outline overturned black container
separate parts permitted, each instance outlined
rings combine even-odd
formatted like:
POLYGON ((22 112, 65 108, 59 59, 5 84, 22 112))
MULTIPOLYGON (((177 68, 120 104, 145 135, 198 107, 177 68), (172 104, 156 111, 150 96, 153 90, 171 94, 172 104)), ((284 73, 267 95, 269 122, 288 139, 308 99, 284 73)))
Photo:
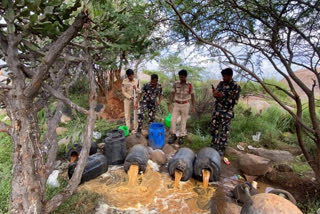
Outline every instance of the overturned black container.
MULTIPOLYGON (((79 143, 75 143, 73 144, 68 146, 68 150, 66 154, 66 157, 69 162, 70 160, 72 155, 76 155, 78 157, 81 151, 82 147, 83 146, 79 143)), ((97 145, 93 142, 92 141, 89 153, 89 155, 93 155, 93 154, 97 153, 97 145)))
POLYGON ((191 149, 187 148, 182 148, 178 150, 178 151, 169 162, 168 167, 169 173, 173 178, 175 174, 175 170, 179 170, 179 171, 183 172, 182 178, 181 179, 182 181, 186 181, 190 179, 192 177, 193 171, 193 163, 195 158, 195 154, 194 153, 191 149))
MULTIPOLYGON (((88 159, 81 178, 81 182, 79 183, 83 183, 90 180, 95 178, 104 173, 108 170, 108 163, 106 158, 104 155, 97 153, 88 157, 88 159)), ((71 178, 73 174, 77 164, 77 162, 74 162, 74 163, 70 165, 68 169, 68 173, 69 179, 71 178)))
POLYGON ((105 149, 104 153, 109 165, 114 165, 123 164, 126 157, 126 145, 125 136, 123 130, 113 130, 109 132, 108 132, 104 141, 105 143, 105 149))
POLYGON ((220 180, 220 171, 221 161, 219 153, 214 149, 210 147, 206 147, 202 149, 198 152, 198 153, 194 163, 194 173, 195 177, 199 180, 202 180, 202 170, 204 169, 210 171, 210 176, 209 181, 211 182, 220 180))
POLYGON ((146 147, 140 144, 137 144, 131 148, 129 153, 126 158, 124 164, 124 169, 127 173, 131 165, 138 165, 139 167, 139 172, 145 172, 147 165, 149 157, 148 151, 146 147))

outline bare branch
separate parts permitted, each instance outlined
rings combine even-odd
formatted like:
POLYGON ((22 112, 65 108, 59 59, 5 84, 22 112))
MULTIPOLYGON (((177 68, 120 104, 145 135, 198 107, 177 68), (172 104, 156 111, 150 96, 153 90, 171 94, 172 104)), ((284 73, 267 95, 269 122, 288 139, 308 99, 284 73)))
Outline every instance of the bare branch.
POLYGON ((32 79, 32 84, 27 87, 24 92, 25 96, 29 97, 34 96, 35 93, 37 93, 43 82, 46 78, 47 74, 48 71, 51 66, 65 46, 75 37, 82 28, 83 25, 87 19, 88 18, 86 14, 82 12, 76 18, 74 22, 52 45, 46 55, 43 59, 38 69, 37 74, 34 75, 32 79))
POLYGON ((43 86, 43 88, 47 90, 49 92, 55 97, 60 100, 65 104, 78 111, 87 115, 89 114, 88 110, 80 106, 79 106, 71 101, 70 99, 66 97, 61 93, 50 86, 48 84, 44 83, 43 86))
POLYGON ((73 174, 73 175, 64 191, 59 194, 55 196, 46 204, 45 209, 45 213, 49 213, 57 207, 69 197, 71 196, 76 189, 80 181, 83 170, 88 157, 89 151, 91 145, 92 135, 96 118, 95 110, 94 109, 97 103, 96 96, 96 90, 95 79, 94 75, 92 58, 89 54, 89 50, 87 47, 88 67, 89 82, 90 92, 89 98, 90 106, 89 114, 88 116, 85 131, 84 143, 81 151, 78 162, 77 160, 77 165, 73 174))
POLYGON ((60 121, 62 114, 62 110, 64 105, 61 100, 57 105, 56 111, 53 117, 49 119, 48 123, 48 129, 46 133, 45 134, 42 144, 45 148, 44 151, 47 151, 47 159, 45 167, 46 171, 45 176, 41 179, 45 182, 50 174, 51 174, 58 149, 58 147, 56 129, 60 121))

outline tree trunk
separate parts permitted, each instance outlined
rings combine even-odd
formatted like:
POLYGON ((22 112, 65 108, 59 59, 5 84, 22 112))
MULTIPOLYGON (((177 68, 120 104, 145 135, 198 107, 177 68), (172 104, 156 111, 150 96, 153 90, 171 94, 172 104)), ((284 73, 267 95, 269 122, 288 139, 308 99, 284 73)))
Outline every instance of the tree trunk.
POLYGON ((40 178, 45 176, 44 161, 44 155, 42 151, 40 139, 40 132, 37 119, 37 114, 33 109, 33 105, 31 99, 25 97, 19 90, 15 91, 11 91, 7 100, 7 110, 12 122, 14 129, 12 134, 13 144, 13 148, 12 179, 11 186, 10 209, 10 213, 43 213, 43 203, 45 199, 46 184, 41 182, 40 178))

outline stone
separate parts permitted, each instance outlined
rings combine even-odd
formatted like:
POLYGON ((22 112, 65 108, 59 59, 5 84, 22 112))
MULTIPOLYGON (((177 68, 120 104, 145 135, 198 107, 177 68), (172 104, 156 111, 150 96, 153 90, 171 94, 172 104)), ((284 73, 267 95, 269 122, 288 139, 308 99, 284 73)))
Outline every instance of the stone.
POLYGON ((126 139, 127 152, 131 151, 130 150, 134 145, 141 144, 147 147, 148 146, 148 142, 146 138, 144 136, 136 137, 136 135, 132 134, 133 135, 129 135, 126 139))
POLYGON ((144 129, 141 130, 141 135, 147 138, 148 136, 148 130, 144 129))
POLYGON ((165 153, 161 150, 158 149, 153 151, 150 154, 150 158, 152 161, 158 163, 156 164, 162 165, 166 163, 166 157, 165 153))
POLYGON ((293 170, 289 165, 285 164, 280 164, 276 166, 276 169, 280 172, 293 172, 293 170))
POLYGON ((262 148, 257 148, 250 151, 252 152, 252 153, 259 156, 270 159, 271 160, 277 163, 284 163, 293 161, 294 159, 293 155, 290 152, 281 150, 270 150, 262 148))
POLYGON ((58 145, 67 145, 71 142, 70 141, 69 137, 66 137, 58 141, 58 145))
POLYGON ((246 180, 246 181, 250 182, 254 181, 259 177, 257 176, 251 176, 244 174, 244 176, 246 180))
POLYGON ((56 130, 56 132, 58 136, 63 135, 66 131, 67 133, 68 129, 64 127, 57 127, 56 130))
POLYGON ((252 204, 249 202, 245 204, 241 210, 241 214, 255 214, 259 213, 264 214, 274 213, 279 214, 302 214, 302 213, 294 204, 287 200, 279 196, 274 194, 265 193, 261 193, 251 197, 252 201, 252 204))
POLYGON ((265 175, 267 172, 271 171, 271 160, 258 156, 251 154, 245 154, 239 157, 239 167, 244 173, 245 174, 255 176, 265 175))
POLYGON ((295 203, 297 203, 295 199, 291 193, 285 190, 281 189, 274 189, 269 192, 267 193, 270 193, 278 195, 285 198, 286 199, 290 201, 295 205, 297 204, 295 203))
POLYGON ((224 213, 229 214, 240 214, 241 208, 239 205, 229 202, 226 202, 225 205, 224 209, 224 213))
POLYGON ((68 124, 69 121, 71 121, 71 118, 68 116, 64 114, 62 114, 60 122, 64 124, 68 124))
POLYGON ((168 156, 172 155, 176 153, 176 149, 171 145, 167 144, 166 143, 162 149, 163 152, 168 156))
POLYGON ((105 147, 105 143, 98 143, 97 146, 99 149, 104 149, 105 147))
POLYGON ((235 156, 239 157, 242 156, 243 153, 242 153, 235 149, 231 147, 227 147, 225 151, 225 155, 228 156, 235 156))

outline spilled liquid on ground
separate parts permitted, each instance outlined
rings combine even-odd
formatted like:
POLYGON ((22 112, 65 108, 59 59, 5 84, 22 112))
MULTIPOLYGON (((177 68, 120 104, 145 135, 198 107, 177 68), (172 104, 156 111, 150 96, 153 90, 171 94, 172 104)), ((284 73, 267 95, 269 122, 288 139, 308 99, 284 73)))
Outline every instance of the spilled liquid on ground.
POLYGON ((130 186, 134 186, 132 185, 136 184, 138 175, 139 166, 137 165, 131 165, 128 171, 128 181, 129 179, 128 185, 130 186))
POLYGON ((175 182, 174 186, 177 188, 179 188, 180 181, 182 177, 183 173, 183 172, 179 170, 175 170, 175 182))
POLYGON ((193 179, 186 182, 179 181, 179 188, 175 188, 175 182, 168 173, 159 173, 148 166, 144 174, 138 174, 137 179, 134 185, 129 185, 128 180, 128 176, 122 168, 110 168, 107 173, 102 175, 97 178, 87 182, 80 186, 80 190, 86 190, 90 192, 94 192, 100 194, 102 197, 108 212, 104 211, 100 213, 126 213, 129 211, 133 213, 182 213, 186 214, 201 213, 210 213, 210 201, 215 191, 211 184, 207 189, 202 188, 202 183, 193 179))
POLYGON ((208 186, 210 175, 210 171, 203 169, 202 171, 203 183, 203 187, 206 189, 208 186))
POLYGON ((76 154, 72 154, 70 160, 70 164, 74 163, 78 158, 78 155, 76 154))

